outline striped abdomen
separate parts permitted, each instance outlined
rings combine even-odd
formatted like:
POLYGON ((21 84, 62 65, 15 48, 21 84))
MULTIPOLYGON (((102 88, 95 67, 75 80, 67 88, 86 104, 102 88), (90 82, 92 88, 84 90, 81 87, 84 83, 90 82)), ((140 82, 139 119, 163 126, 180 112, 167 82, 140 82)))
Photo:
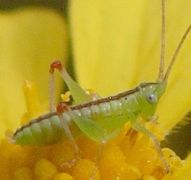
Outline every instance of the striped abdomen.
POLYGON ((16 144, 27 145, 40 145, 56 143, 58 141, 63 137, 63 130, 61 126, 61 123, 58 117, 56 116, 55 116, 51 118, 38 121, 33 121, 17 130, 14 134, 13 136, 13 140, 14 140, 16 144))
MULTIPOLYGON (((130 95, 115 100, 111 100, 106 102, 101 102, 94 103, 92 102, 71 107, 71 111, 63 113, 64 119, 68 122, 70 127, 73 134, 78 134, 79 130, 74 124, 72 120, 76 116, 83 116, 88 117, 95 120, 101 120, 105 118, 109 119, 111 117, 117 117, 123 115, 124 119, 125 117, 124 122, 115 123, 111 121, 115 126, 114 128, 118 128, 116 126, 120 126, 124 124, 130 117, 129 112, 135 111, 138 107, 138 103, 135 95, 130 95)), ((63 138, 66 137, 59 118, 54 114, 52 115, 47 115, 43 118, 38 118, 32 121, 19 129, 14 133, 13 138, 16 144, 27 145, 42 145, 51 144, 55 143, 59 141, 63 138)), ((108 127, 103 127, 106 128, 108 127)))

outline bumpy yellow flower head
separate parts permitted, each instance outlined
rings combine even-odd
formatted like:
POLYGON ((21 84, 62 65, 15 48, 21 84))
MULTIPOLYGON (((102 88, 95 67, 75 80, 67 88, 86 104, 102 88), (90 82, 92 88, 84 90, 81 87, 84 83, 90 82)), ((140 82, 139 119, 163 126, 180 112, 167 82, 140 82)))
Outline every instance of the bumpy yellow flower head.
MULTIPOLYGON (((130 179, 132 180, 137 179, 151 180, 164 179, 179 179, 187 174, 190 176, 189 169, 191 166, 189 159, 185 162, 178 157, 172 150, 165 148, 163 150, 164 155, 170 166, 171 172, 167 174, 161 161, 150 139, 142 134, 134 130, 127 124, 122 133, 118 137, 106 144, 100 162, 96 165, 95 160, 99 146, 96 143, 82 135, 76 139, 80 149, 81 158, 77 160, 73 148, 68 140, 64 140, 57 144, 46 147, 24 147, 12 144, 6 139, 2 140, 0 144, 0 157, 1 161, 0 166, 0 179, 11 180, 11 179, 18 180, 30 180, 34 179, 45 180, 70 180, 74 179, 79 180, 90 180, 93 172, 95 180, 106 179, 110 180, 115 179, 123 179, 121 180, 130 179)), ((44 108, 40 107, 35 86, 27 80, 24 89, 28 110, 22 119, 22 122, 32 118, 44 108)))

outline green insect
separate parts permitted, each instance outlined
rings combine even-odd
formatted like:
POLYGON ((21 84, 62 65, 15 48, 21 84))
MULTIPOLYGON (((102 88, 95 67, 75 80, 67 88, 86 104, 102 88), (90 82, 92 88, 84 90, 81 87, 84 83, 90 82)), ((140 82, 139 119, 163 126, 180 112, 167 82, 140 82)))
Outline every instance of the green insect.
POLYGON ((172 59, 165 73, 164 72, 165 36, 165 0, 161 0, 162 8, 161 48, 161 57, 158 77, 156 82, 152 82, 142 83, 133 89, 128 91, 123 92, 116 95, 103 98, 99 98, 93 101, 93 97, 89 95, 75 82, 71 78, 67 73, 60 62, 58 61, 53 62, 50 67, 50 112, 37 118, 32 120, 27 124, 16 130, 11 139, 17 144, 30 146, 54 144, 65 138, 69 138, 77 155, 79 153, 79 149, 75 141, 75 137, 80 133, 82 133, 92 140, 98 142, 101 146, 109 140, 118 135, 121 130, 128 121, 131 123, 133 129, 143 133, 152 139, 156 147, 158 153, 167 171, 169 171, 169 167, 164 158, 161 150, 159 141, 157 139, 149 130, 145 128, 144 123, 139 119, 142 118, 146 121, 150 121, 156 116, 154 116, 158 103, 166 88, 169 75, 178 53, 182 45, 191 29, 191 24, 186 30, 172 57, 172 59), (54 70, 57 69, 65 81, 72 95, 76 105, 68 106, 64 104, 59 104, 55 111, 54 94, 54 70))

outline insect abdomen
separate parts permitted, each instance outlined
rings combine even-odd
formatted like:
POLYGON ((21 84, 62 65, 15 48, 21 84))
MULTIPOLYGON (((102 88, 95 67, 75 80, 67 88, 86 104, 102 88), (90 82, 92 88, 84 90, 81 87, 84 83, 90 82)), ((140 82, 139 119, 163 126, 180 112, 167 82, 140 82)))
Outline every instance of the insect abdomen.
POLYGON ((131 112, 135 111, 138 107, 138 103, 136 99, 136 97, 132 96, 133 97, 129 96, 129 97, 120 98, 118 99, 109 101, 94 105, 89 105, 91 106, 81 108, 77 110, 74 110, 73 113, 77 115, 82 115, 91 118, 95 119, 98 118, 122 115, 128 117, 129 112, 131 112))
POLYGON ((117 100, 118 101, 114 101, 101 103, 97 105, 92 105, 88 107, 84 107, 76 111, 73 112, 77 115, 81 115, 80 114, 83 116, 91 118, 97 118, 107 116, 111 116, 115 113, 117 112, 118 114, 122 109, 122 105, 121 101, 117 100))
MULTIPOLYGON (((129 118, 129 112, 135 111, 138 106, 137 107, 137 102, 135 97, 134 96, 130 96, 122 98, 115 100, 113 100, 106 102, 77 109, 74 109, 70 112, 64 112, 63 115, 64 120, 68 123, 75 137, 78 133, 79 135, 79 130, 72 122, 72 118, 75 118, 75 116, 84 116, 95 120, 100 118, 101 119, 107 117, 107 118, 115 116, 117 117, 122 115, 125 121, 123 121, 121 125, 121 123, 113 123, 120 126, 126 122, 129 118), (71 113, 73 114, 71 117, 71 113)), ((13 141, 17 144, 24 145, 44 145, 53 144, 58 142, 63 138, 66 136, 62 127, 62 124, 59 118, 56 115, 52 117, 47 119, 42 119, 38 121, 33 121, 22 127, 14 133, 13 137, 13 141)))
POLYGON ((14 134, 13 139, 14 140, 16 144, 25 145, 46 145, 55 143, 59 141, 64 135, 60 120, 59 119, 57 116, 55 116, 49 119, 45 119, 38 122, 32 122, 25 126, 24 126, 21 128, 14 134))

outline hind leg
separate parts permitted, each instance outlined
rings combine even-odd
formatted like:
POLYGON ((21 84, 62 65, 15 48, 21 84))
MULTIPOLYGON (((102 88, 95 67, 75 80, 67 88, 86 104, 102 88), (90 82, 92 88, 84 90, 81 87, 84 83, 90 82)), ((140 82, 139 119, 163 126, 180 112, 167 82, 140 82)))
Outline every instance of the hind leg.
POLYGON ((74 150, 75 154, 75 155, 77 158, 78 160, 80 157, 80 153, 79 148, 74 138, 69 126, 68 125, 67 121, 64 119, 63 114, 64 112, 69 111, 69 107, 64 103, 62 102, 58 104, 57 107, 57 113, 60 120, 65 133, 71 144, 74 150))

